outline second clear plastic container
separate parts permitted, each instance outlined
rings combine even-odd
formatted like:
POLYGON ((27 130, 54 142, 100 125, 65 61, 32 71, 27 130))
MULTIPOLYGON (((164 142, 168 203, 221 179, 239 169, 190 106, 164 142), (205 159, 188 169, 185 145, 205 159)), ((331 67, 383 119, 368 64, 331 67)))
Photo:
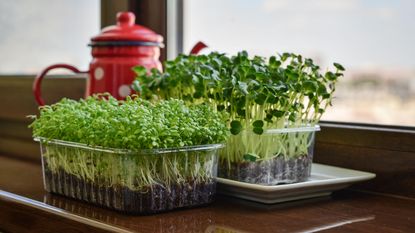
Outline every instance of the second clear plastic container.
POLYGON ((244 131, 237 135, 232 135, 228 141, 225 149, 221 152, 219 164, 219 177, 230 179, 242 182, 264 185, 272 185, 292 183, 306 181, 310 175, 313 156, 315 136, 315 132, 320 130, 320 126, 308 126, 297 128, 288 128, 267 130, 262 135, 258 135, 251 132, 244 131))
POLYGON ((203 205, 212 202, 216 191, 217 160, 218 150, 224 146, 219 144, 185 147, 179 148, 132 151, 119 149, 112 149, 92 147, 83 144, 54 140, 45 140, 41 138, 35 138, 41 143, 42 162, 44 181, 46 191, 63 195, 127 213, 140 214, 150 214, 179 208, 203 205))

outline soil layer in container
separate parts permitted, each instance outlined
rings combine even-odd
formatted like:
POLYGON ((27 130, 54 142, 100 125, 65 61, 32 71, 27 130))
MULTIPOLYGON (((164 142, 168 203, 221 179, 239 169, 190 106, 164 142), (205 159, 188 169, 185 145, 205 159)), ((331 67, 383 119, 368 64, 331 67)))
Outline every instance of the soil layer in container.
POLYGON ((304 155, 294 158, 287 159, 282 156, 275 157, 270 159, 252 162, 248 161, 244 162, 233 162, 229 163, 225 160, 220 161, 219 166, 218 176, 228 179, 249 183, 264 185, 271 185, 293 183, 306 181, 310 177, 311 171, 312 160, 311 156, 304 155))
POLYGON ((129 214, 150 214, 157 213, 179 208, 184 208, 205 205, 213 201, 216 190, 216 182, 213 178, 209 181, 204 181, 196 182, 192 180, 185 182, 172 184, 168 186, 156 184, 142 188, 139 190, 131 190, 130 188, 117 185, 107 187, 88 181, 81 179, 76 176, 66 173, 62 168, 55 174, 45 167, 44 171, 45 187, 47 191, 80 200, 100 206, 112 209, 129 214))

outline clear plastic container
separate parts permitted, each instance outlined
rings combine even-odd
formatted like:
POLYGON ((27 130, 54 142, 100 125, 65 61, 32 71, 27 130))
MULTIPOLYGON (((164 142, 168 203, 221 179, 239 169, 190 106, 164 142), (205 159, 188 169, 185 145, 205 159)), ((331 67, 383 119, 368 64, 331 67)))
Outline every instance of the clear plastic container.
POLYGON ((90 147, 84 144, 75 143, 56 140, 47 140, 40 138, 34 139, 40 142, 41 148, 44 183, 46 191, 59 194, 123 212, 135 214, 150 214, 179 208, 203 205, 212 202, 216 191, 217 161, 218 152, 223 145, 217 144, 166 149, 153 149, 134 151, 119 149, 112 149, 97 147, 90 147))
POLYGON ((315 136, 315 132, 320 130, 320 126, 309 126, 298 128, 288 128, 267 130, 262 135, 258 135, 251 132, 244 131, 237 135, 232 135, 228 141, 226 148, 221 151, 219 162, 219 177, 230 179, 242 182, 264 185, 272 185, 292 183, 306 181, 310 175, 313 156, 315 136))

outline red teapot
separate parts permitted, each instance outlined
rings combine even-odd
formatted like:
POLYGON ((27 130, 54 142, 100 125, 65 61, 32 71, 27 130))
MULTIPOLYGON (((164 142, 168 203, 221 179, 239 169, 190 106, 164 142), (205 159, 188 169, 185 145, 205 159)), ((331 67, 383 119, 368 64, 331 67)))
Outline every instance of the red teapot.
POLYGON ((40 105, 45 105, 41 95, 41 84, 42 80, 47 73, 53 69, 60 68, 68 69, 75 73, 89 73, 85 97, 97 93, 108 92, 117 99, 123 99, 127 96, 134 93, 130 87, 135 78, 135 74, 132 70, 133 66, 141 65, 149 70, 153 68, 161 70, 162 66, 159 60, 160 52, 160 48, 163 47, 163 37, 148 28, 135 24, 135 15, 130 12, 121 12, 117 14, 117 25, 111 26, 104 28, 100 34, 92 38, 89 46, 91 46, 93 59, 90 64, 89 71, 81 72, 76 67, 66 64, 58 64, 52 65, 44 69, 35 79, 33 85, 33 91, 36 101, 40 105))

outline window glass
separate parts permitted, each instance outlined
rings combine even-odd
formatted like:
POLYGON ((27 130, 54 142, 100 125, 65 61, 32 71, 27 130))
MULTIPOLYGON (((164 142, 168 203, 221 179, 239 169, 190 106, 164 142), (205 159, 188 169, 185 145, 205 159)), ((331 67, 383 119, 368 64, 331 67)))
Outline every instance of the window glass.
POLYGON ((184 52, 189 52, 191 47, 200 39, 208 45, 209 49, 233 54, 241 50, 246 50, 252 54, 266 56, 284 52, 295 52, 314 59, 322 67, 327 68, 334 62, 340 62, 347 70, 345 76, 338 84, 333 105, 326 113, 322 120, 341 121, 415 126, 415 48, 415 1, 408 0, 244 0, 185 0, 184 29, 184 52))
POLYGON ((0 1, 0 27, 1 31, 0 36, 0 74, 35 74, 47 66, 56 63, 68 63, 76 66, 83 70, 86 70, 91 59, 90 50, 87 45, 91 37, 99 32, 100 26, 100 7, 99 0, 35 0, 15 0, 11 1, 0 1))

